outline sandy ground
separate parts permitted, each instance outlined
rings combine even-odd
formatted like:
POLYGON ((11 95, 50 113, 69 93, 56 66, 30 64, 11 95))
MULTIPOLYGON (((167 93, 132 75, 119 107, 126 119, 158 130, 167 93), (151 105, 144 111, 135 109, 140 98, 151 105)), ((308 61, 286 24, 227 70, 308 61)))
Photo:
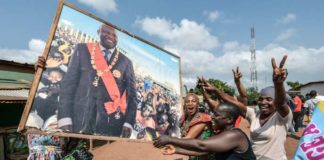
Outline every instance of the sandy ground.
MULTIPOLYGON (((187 156, 177 155, 167 156, 163 155, 159 150, 153 147, 152 143, 146 142, 134 142, 118 141, 110 144, 106 144, 100 147, 94 148, 93 152, 95 160, 153 160, 151 159, 158 160, 187 160, 188 158, 187 156)), ((287 140, 285 146, 287 154, 288 159, 292 159, 298 144, 299 139, 302 134, 303 130, 301 130, 293 137, 287 135, 287 140)), ((249 129, 248 122, 244 119, 242 119, 240 126, 243 131, 249 135, 249 129)))
POLYGON ((188 160, 188 156, 178 155, 163 155, 160 151, 159 149, 153 147, 153 144, 148 142, 134 142, 118 141, 113 143, 104 145, 93 150, 94 160, 188 160))

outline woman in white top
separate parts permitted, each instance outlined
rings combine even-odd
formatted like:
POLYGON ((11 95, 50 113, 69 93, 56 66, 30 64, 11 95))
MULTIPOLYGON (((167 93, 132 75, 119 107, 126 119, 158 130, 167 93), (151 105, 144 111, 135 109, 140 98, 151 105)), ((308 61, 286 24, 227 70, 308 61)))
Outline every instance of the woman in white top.
POLYGON ((292 118, 292 113, 287 104, 285 99, 285 95, 284 82, 287 77, 288 72, 283 67, 287 57, 285 54, 278 68, 276 64, 274 58, 272 58, 273 75, 273 79, 274 87, 266 87, 260 91, 260 96, 258 102, 259 112, 257 112, 253 109, 245 106, 241 108, 243 116, 247 118, 250 124, 252 146, 257 159, 268 160, 285 160, 287 159, 285 150, 284 145, 286 140, 287 130, 287 125, 291 122, 292 118))
POLYGON ((247 107, 242 103, 223 93, 216 88, 212 87, 203 87, 209 92, 213 92, 220 96, 224 100, 228 102, 233 103, 241 109, 241 115, 249 120, 251 135, 252 147, 257 159, 266 160, 285 160, 287 159, 285 150, 284 145, 286 140, 287 130, 288 123, 290 123, 292 119, 292 113, 287 104, 286 100, 286 96, 284 86, 284 82, 287 77, 287 70, 283 67, 287 58, 286 54, 281 61, 281 62, 278 68, 276 64, 274 58, 272 58, 273 75, 273 79, 274 87, 266 87, 260 91, 260 96, 258 100, 258 104, 259 110, 257 111, 251 108, 247 107))

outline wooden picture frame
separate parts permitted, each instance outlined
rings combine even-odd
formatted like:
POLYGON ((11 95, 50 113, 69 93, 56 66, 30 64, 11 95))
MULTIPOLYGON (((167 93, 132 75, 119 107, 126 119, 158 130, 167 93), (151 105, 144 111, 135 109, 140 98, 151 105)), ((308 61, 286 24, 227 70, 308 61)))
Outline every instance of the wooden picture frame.
POLYGON ((104 140, 133 140, 140 139, 149 141, 161 134, 166 134, 180 137, 180 130, 177 123, 182 113, 182 103, 181 62, 180 57, 154 44, 124 30, 89 13, 61 0, 58 6, 43 55, 46 59, 47 66, 43 71, 42 67, 37 69, 27 102, 18 127, 18 132, 27 129, 27 133, 47 134, 65 137, 71 137, 104 140), (106 31, 107 27, 115 31, 117 47, 108 48, 111 52, 107 65, 100 64, 107 54, 99 49, 104 49, 100 38, 108 38, 101 35, 106 31), (63 133, 52 129, 49 133, 47 129, 56 124, 61 125, 63 122, 63 133), (124 133, 131 125, 131 133, 130 138, 124 133), (44 128, 49 119, 54 117, 53 123, 44 128), (84 77, 83 72, 92 80, 80 80, 84 77), (122 101, 125 96, 127 104, 124 109, 122 101), (120 89, 118 94, 110 94, 116 90, 110 88, 120 89), (129 138, 123 138, 116 136, 120 133, 129 138), (118 132, 111 131, 111 128, 119 128, 118 132), (128 63, 122 64, 123 57, 128 63), (80 96, 81 93, 87 93, 85 97, 80 96), (88 64, 92 64, 92 68, 87 68, 88 64), (71 112, 72 116, 64 116, 71 112), (100 70, 100 66, 107 67, 100 70), (76 113, 77 108, 82 111, 76 113), (110 86, 115 82, 115 87, 110 86), (136 103, 131 102, 131 97, 136 103), (133 74, 134 78, 128 78, 133 74), (136 104, 131 106, 132 111, 129 104, 136 104), (68 22, 65 18, 70 18, 68 22), (106 117, 108 126, 106 126, 106 117))

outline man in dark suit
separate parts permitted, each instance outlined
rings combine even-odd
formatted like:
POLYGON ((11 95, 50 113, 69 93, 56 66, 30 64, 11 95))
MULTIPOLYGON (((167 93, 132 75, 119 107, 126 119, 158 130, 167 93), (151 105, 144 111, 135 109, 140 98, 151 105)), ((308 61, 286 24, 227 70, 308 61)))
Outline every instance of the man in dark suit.
POLYGON ((68 70, 62 82, 59 102, 58 117, 58 124, 61 129, 75 133, 90 134, 113 136, 130 137, 135 119, 136 111, 136 100, 135 77, 132 62, 124 55, 122 50, 117 47, 118 38, 114 28, 104 24, 97 30, 100 38, 100 43, 87 44, 83 43, 78 44, 75 49, 69 64, 68 70), (124 99, 126 103, 122 103, 124 99))

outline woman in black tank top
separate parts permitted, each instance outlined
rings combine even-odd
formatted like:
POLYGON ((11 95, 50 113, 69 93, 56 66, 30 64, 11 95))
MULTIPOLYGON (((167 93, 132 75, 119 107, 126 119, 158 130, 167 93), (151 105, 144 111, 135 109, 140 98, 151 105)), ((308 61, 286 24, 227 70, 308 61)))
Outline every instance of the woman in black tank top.
POLYGON ((245 138, 247 143, 248 143, 248 147, 247 147, 246 151, 240 152, 242 151, 231 150, 227 152, 219 153, 213 153, 213 158, 217 160, 243 160, 241 159, 247 160, 251 160, 256 159, 256 158, 253 152, 251 143, 250 142, 248 137, 247 136, 241 129, 237 128, 233 128, 232 131, 234 131, 238 132, 243 135, 244 135, 245 138))
POLYGON ((162 153, 167 154, 171 154, 175 153, 189 155, 197 156, 209 154, 209 159, 230 160, 255 160, 256 158, 254 154, 249 140, 245 133, 240 130, 234 128, 235 121, 239 115, 241 111, 237 107, 232 104, 226 103, 221 103, 217 108, 213 109, 213 114, 212 118, 213 122, 213 128, 216 134, 216 135, 204 140, 192 139, 184 139, 174 138, 166 136, 162 136, 155 140, 154 145, 155 147, 162 148, 162 153))

